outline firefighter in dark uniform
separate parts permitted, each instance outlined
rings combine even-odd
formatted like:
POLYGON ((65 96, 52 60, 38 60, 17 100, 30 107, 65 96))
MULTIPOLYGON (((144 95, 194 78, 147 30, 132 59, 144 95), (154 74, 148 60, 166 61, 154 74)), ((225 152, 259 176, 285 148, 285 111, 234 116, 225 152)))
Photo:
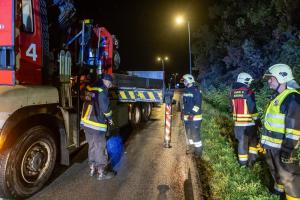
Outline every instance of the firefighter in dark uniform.
POLYGON ((299 163, 297 159, 297 150, 299 145, 300 131, 300 93, 296 90, 300 87, 294 79, 291 68, 285 64, 277 64, 270 67, 263 77, 267 78, 270 89, 274 90, 274 93, 265 113, 264 124, 264 130, 261 139, 261 144, 266 150, 266 159, 272 176, 274 180, 274 192, 283 196, 285 192, 286 200, 300 200, 300 172, 299 163))
POLYGON ((186 88, 185 89, 182 98, 183 102, 182 111, 183 118, 185 126, 187 139, 188 139, 189 147, 189 152, 193 152, 197 156, 201 156, 202 152, 202 143, 200 133, 200 129, 202 118, 202 112, 201 108, 202 100, 202 95, 199 89, 195 84, 195 81, 193 76, 189 74, 187 74, 183 76, 183 78, 184 84, 186 88))
POLYGON ((257 144, 258 144, 257 125, 259 125, 257 108, 256 107, 255 96, 253 90, 251 90, 249 86, 253 80, 252 75, 243 72, 238 75, 237 80, 234 84, 230 95, 231 99, 231 108, 233 116, 235 137, 238 142, 238 160, 241 166, 252 166, 257 158, 258 154, 257 144))
POLYGON ((108 170, 107 169, 108 162, 108 158, 106 150, 106 142, 107 122, 111 125, 113 124, 112 117, 112 112, 109 105, 108 89, 112 86, 112 79, 111 75, 105 74, 101 78, 97 78, 93 83, 86 86, 84 98, 84 102, 82 111, 81 122, 81 126, 85 132, 86 139, 89 145, 88 153, 88 157, 90 169, 90 175, 92 176, 98 173, 98 180, 108 179, 113 177, 114 173, 108 170))

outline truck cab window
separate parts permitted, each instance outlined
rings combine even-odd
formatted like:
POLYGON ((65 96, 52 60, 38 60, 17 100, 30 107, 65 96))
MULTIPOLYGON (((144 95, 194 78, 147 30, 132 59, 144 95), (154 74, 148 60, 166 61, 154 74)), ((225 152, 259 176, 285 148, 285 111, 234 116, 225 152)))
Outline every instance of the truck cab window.
POLYGON ((33 33, 33 21, 32 4, 32 0, 22 0, 22 31, 27 32, 33 33))

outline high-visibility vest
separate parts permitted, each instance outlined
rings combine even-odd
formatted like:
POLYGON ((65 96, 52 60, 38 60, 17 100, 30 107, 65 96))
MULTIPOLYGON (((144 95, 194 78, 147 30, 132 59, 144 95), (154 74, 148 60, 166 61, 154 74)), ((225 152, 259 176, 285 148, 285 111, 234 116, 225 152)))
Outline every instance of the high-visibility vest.
POLYGON ((254 126, 255 124, 254 120, 257 119, 258 115, 258 113, 250 113, 248 109, 247 102, 246 98, 245 97, 246 93, 250 90, 247 88, 241 88, 233 90, 231 104, 232 102, 233 112, 233 119, 235 126, 254 126))
POLYGON ((271 101, 266 111, 264 121, 264 126, 266 130, 266 131, 263 132, 261 140, 261 144, 265 147, 276 148, 281 148, 282 143, 285 135, 288 131, 285 126, 285 114, 281 113, 280 110, 282 103, 289 94, 294 93, 300 93, 296 90, 292 89, 286 89, 281 93, 274 99, 271 101))

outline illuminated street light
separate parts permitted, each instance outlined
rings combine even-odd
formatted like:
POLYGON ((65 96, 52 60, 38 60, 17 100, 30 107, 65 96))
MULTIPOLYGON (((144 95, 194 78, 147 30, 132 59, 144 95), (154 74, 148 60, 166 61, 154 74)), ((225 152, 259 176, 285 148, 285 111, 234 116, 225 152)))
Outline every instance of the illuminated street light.
POLYGON ((165 66, 165 61, 168 61, 169 59, 166 55, 165 57, 161 58, 163 57, 157 57, 157 61, 161 62, 162 66, 163 73, 165 73, 165 68, 164 64, 165 66))
POLYGON ((163 91, 164 93, 165 85, 165 61, 168 61, 169 59, 167 56, 163 57, 159 57, 161 56, 157 57, 157 61, 160 62, 161 62, 162 66, 163 76, 163 91))
POLYGON ((177 16, 175 19, 175 20, 177 24, 181 24, 184 23, 184 18, 181 16, 177 16))
POLYGON ((176 24, 180 24, 187 23, 188 32, 188 36, 189 52, 189 73, 192 74, 192 67, 191 52, 191 44, 190 29, 190 23, 187 19, 186 21, 183 16, 177 16, 175 19, 176 24))

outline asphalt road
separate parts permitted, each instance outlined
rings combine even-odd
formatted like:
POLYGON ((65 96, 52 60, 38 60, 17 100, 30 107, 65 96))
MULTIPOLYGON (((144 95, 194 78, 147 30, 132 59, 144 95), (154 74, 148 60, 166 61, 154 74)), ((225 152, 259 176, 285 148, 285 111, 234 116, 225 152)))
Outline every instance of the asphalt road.
POLYGON ((194 169, 191 157, 185 154, 185 138, 182 125, 179 114, 176 111, 176 106, 174 106, 172 132, 171 149, 163 148, 164 122, 164 104, 163 106, 154 108, 151 119, 138 130, 134 130, 127 142, 125 153, 120 162, 116 167, 117 172, 117 176, 110 180, 100 181, 95 178, 88 175, 89 168, 87 162, 87 148, 85 147, 78 152, 73 158, 73 164, 69 167, 63 169, 55 174, 50 183, 41 191, 29 199, 34 200, 57 200, 95 199, 108 200, 163 200, 170 199, 174 200, 189 199, 200 199, 197 182, 197 174, 194 169))

